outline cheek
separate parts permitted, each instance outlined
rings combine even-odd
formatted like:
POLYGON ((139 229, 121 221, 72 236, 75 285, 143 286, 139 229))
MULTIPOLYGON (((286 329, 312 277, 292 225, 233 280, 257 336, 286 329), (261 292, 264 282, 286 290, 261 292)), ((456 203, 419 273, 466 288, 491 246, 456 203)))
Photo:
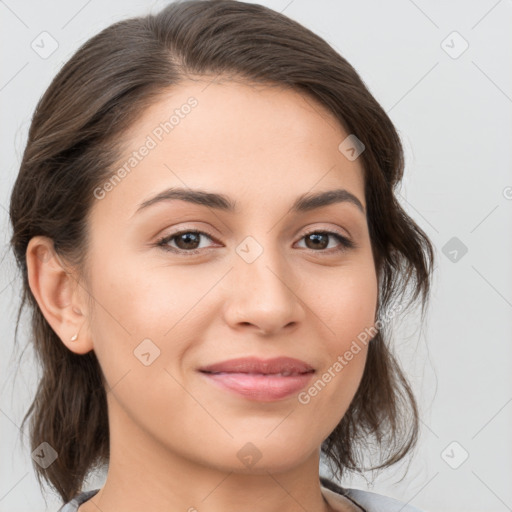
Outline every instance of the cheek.
POLYGON ((95 352, 109 384, 115 383, 129 371, 133 371, 143 366, 141 354, 150 351, 151 361, 162 353, 164 334, 170 330, 178 319, 169 316, 169 311, 174 311, 178 306, 179 297, 156 279, 156 272, 151 272, 139 266, 131 264, 128 258, 109 261, 103 260, 101 266, 97 264, 91 287, 91 294, 94 299, 94 310, 92 316, 91 326, 95 352))
MULTIPOLYGON (((139 258, 104 258, 100 264, 96 263, 91 290, 95 300, 91 326, 95 352, 109 386, 113 386, 121 380, 128 386, 127 380, 164 379, 155 385, 155 389, 165 389, 172 396, 172 379, 165 370, 172 371, 179 382, 183 381, 182 362, 185 354, 201 330, 206 328, 211 318, 205 314, 204 305, 200 299, 206 295, 218 277, 207 276, 203 279, 198 278, 198 272, 190 267, 181 272, 178 267, 166 266, 161 262, 146 264, 139 258)), ((128 394, 134 397, 132 389, 128 394)))
POLYGON ((95 273, 92 287, 97 313, 96 317, 107 324, 105 332, 110 332, 111 327, 134 340, 150 336, 161 338, 168 332, 193 304, 193 300, 199 292, 190 284, 190 276, 180 272, 177 268, 165 267, 161 262, 153 265, 146 264, 139 258, 124 257, 101 263, 101 271, 95 273))
POLYGON ((365 261, 355 262, 348 262, 344 266, 333 269, 328 274, 324 269, 320 269, 316 275, 310 275, 303 286, 301 291, 307 299, 308 305, 323 323, 329 339, 335 338, 337 344, 343 344, 374 324, 375 318, 378 293, 378 284, 372 260, 368 260, 368 265, 365 261))
POLYGON ((348 392, 354 392, 362 375, 366 361, 367 345, 375 334, 375 326, 376 304, 378 292, 378 285, 376 276, 370 267, 361 267, 352 272, 351 279, 345 280, 342 288, 336 296, 329 297, 333 305, 332 318, 332 329, 336 334, 329 338, 330 342, 327 351, 331 356, 331 364, 338 362, 344 367, 337 365, 331 370, 345 375, 344 379, 348 379, 352 384, 346 388, 348 392))
POLYGON ((178 419, 172 411, 185 410, 193 405, 178 383, 184 380, 179 371, 182 356, 187 348, 187 335, 183 328, 187 323, 179 320, 184 316, 186 300, 174 288, 169 290, 169 284, 156 279, 156 270, 150 271, 139 268, 138 272, 128 271, 126 262, 117 268, 109 280, 96 278, 95 289, 96 300, 93 322, 94 349, 108 385, 111 415, 113 422, 127 414, 137 423, 146 421, 148 429, 155 421, 155 415, 158 410, 158 422, 164 425, 179 425, 178 419))
POLYGON ((313 311, 320 320, 323 331, 323 350, 327 357, 322 368, 317 377, 299 398, 299 402, 308 410, 312 421, 318 429, 330 433, 345 414, 358 388, 365 366, 369 340, 374 336, 374 332, 378 284, 372 261, 368 260, 369 264, 355 264, 336 269, 336 273, 329 279, 324 279, 323 293, 314 292, 312 287, 310 297, 313 311))

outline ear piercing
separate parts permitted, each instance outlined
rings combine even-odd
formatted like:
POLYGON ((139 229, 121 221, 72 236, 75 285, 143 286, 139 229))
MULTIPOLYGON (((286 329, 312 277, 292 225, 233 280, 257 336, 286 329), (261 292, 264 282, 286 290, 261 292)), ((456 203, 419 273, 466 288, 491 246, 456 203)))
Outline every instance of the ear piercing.
MULTIPOLYGON (((70 339, 70 341, 75 341, 77 340, 79 331, 77 333, 73 335, 70 339)), ((74 309, 75 312, 80 312, 78 311, 77 311, 74 309)))

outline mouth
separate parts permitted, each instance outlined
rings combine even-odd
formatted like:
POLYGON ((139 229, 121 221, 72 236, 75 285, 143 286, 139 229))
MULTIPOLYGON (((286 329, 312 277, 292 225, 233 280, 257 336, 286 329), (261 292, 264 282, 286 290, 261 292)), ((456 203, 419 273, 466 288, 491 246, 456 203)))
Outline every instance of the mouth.
POLYGON ((312 372, 314 369, 311 365, 299 359, 288 357, 278 357, 270 359, 262 359, 255 357, 243 357, 224 361, 206 366, 198 369, 203 372, 216 374, 225 373, 238 373, 287 376, 312 372))
POLYGON ((312 370, 301 372, 293 372, 287 371, 275 373, 250 372, 238 372, 234 371, 216 372, 200 370, 202 373, 214 375, 229 375, 238 374, 264 376, 286 377, 293 376, 297 376, 306 374, 310 373, 314 373, 314 370, 312 370))
POLYGON ((264 402, 283 400, 298 392, 307 385, 315 371, 310 365, 300 360, 289 358, 277 358, 270 360, 263 360, 255 358, 243 358, 214 364, 200 369, 200 373, 204 375, 207 381, 223 391, 228 391, 249 400, 264 402))

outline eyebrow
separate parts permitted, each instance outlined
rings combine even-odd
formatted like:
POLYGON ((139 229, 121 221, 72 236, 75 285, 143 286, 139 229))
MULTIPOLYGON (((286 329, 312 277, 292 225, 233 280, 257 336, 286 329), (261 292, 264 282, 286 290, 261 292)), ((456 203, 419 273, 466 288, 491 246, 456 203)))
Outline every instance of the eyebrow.
MULTIPOLYGON (((169 188, 159 193, 155 196, 141 203, 135 213, 138 213, 154 204, 165 201, 180 200, 195 204, 230 213, 238 213, 237 202, 222 194, 208 192, 203 190, 184 188, 169 188)), ((366 215, 365 209, 359 199, 354 195, 345 189, 336 189, 312 194, 304 194, 298 197, 293 204, 290 210, 297 213, 306 212, 333 204, 338 203, 346 203, 354 205, 361 212, 366 215)))

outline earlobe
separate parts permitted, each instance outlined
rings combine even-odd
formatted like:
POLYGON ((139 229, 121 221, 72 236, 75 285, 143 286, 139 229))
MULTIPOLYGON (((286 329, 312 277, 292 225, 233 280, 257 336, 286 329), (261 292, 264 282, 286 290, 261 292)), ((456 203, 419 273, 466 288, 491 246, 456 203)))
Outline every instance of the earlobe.
POLYGON ((91 338, 86 331, 85 325, 86 321, 86 305, 80 302, 80 296, 77 292, 79 285, 75 275, 63 265, 59 256, 54 249, 53 241, 49 237, 35 236, 29 242, 26 252, 26 259, 29 285, 43 315, 54 331, 69 349, 78 354, 84 354, 93 349, 91 338), (75 341, 71 339, 76 335, 75 341))

